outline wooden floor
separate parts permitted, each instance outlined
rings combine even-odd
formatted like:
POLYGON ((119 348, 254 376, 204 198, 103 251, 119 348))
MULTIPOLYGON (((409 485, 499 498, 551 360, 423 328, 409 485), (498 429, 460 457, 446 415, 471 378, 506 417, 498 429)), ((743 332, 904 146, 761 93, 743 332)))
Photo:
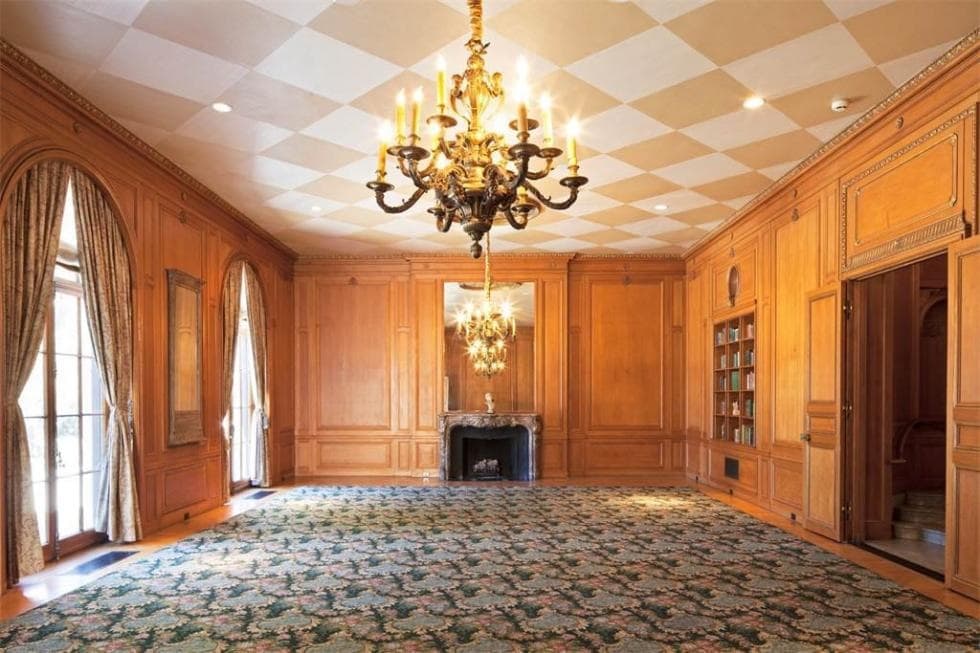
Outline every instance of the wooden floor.
MULTIPOLYGON (((51 564, 43 572, 22 580, 21 584, 0 597, 0 619, 9 619, 77 588, 91 581, 186 537, 263 503, 277 495, 257 500, 246 498, 257 490, 251 489, 234 496, 230 504, 220 507, 154 534, 135 544, 115 546, 108 544, 94 547, 51 564), (122 561, 86 575, 66 574, 69 570, 108 551, 136 551, 136 553, 122 561)), ((850 561, 972 617, 980 619, 980 603, 945 589, 941 582, 855 546, 837 543, 806 531, 796 523, 720 491, 698 485, 698 489, 707 495, 850 561)), ((455 485, 459 483, 400 477, 320 477, 313 479, 302 479, 274 489, 303 485, 455 485)), ((695 486, 684 478, 651 480, 643 479, 601 478, 546 480, 532 483, 541 486, 695 486)), ((525 483, 510 483, 514 485, 529 485, 525 483)))

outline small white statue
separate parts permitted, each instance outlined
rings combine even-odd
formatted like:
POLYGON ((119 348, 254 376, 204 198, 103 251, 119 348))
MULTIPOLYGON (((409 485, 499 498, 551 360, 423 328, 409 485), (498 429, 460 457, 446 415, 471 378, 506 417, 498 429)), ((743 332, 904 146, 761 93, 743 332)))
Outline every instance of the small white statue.
POLYGON ((489 414, 495 414, 495 403, 492 392, 487 392, 485 395, 485 401, 487 406, 486 411, 489 414))

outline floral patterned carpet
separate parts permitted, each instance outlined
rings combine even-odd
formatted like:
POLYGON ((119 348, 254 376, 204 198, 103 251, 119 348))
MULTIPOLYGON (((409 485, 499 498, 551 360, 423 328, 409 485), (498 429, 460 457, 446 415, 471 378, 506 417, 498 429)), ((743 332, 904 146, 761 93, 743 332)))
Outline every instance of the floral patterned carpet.
POLYGON ((418 487, 313 487, 294 490, 1 625, 0 650, 300 651, 321 653, 375 651, 556 651, 763 650, 767 651, 872 650, 959 651, 980 646, 980 623, 689 489, 636 488, 418 487))

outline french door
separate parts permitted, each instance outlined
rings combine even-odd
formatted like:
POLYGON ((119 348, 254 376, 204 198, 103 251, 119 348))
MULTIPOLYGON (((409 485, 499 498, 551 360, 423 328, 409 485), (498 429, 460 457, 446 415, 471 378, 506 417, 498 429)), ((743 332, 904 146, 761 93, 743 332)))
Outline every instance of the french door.
POLYGON ((45 559, 52 560, 99 541, 105 536, 94 532, 97 494, 102 464, 102 444, 106 415, 102 381, 94 356, 77 273, 58 268, 54 300, 48 311, 44 340, 27 385, 19 400, 27 428, 32 470, 33 494, 45 559))

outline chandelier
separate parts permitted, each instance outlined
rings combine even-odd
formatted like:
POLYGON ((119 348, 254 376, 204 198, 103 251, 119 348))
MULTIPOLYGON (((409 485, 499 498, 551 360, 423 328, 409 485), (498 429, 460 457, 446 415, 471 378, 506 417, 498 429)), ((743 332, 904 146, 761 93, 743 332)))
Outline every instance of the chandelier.
POLYGON ((511 303, 505 300, 499 304, 494 302, 491 295, 492 283, 490 268, 490 237, 487 233, 484 272, 483 296, 481 303, 468 302, 457 310, 455 316, 457 335, 463 338, 466 344, 466 353, 472 364, 475 372, 488 378, 503 371, 506 366, 507 349, 506 340, 516 337, 516 321, 511 303))
POLYGON ((436 113, 425 119, 432 137, 431 150, 422 145, 420 119, 423 96, 420 88, 414 92, 409 122, 406 126, 406 99, 404 90, 397 95, 394 126, 386 122, 381 129, 376 178, 366 186, 374 191, 377 203, 388 214, 402 213, 412 208, 430 189, 434 192, 434 205, 427 211, 434 216, 438 231, 447 232, 455 221, 472 240, 469 252, 478 259, 483 249, 480 243, 496 219, 503 217, 514 229, 522 229, 545 207, 564 211, 576 201, 579 189, 589 180, 580 175, 576 149, 577 123, 572 119, 566 129, 566 155, 569 174, 558 182, 570 193, 564 200, 556 201, 542 193, 532 182, 548 177, 563 151, 555 145, 550 99, 545 95, 540 99, 541 122, 528 117, 527 65, 522 58, 518 66, 516 118, 508 124, 503 116, 505 93, 502 74, 487 72, 484 59, 489 43, 483 43, 482 0, 468 0, 471 34, 466 46, 469 52, 465 73, 453 75, 451 88, 447 88, 445 63, 440 56, 436 80, 436 113), (395 187, 386 181, 387 155, 395 157, 398 169, 415 187, 413 194, 400 203, 388 204, 384 196, 395 187), (530 134, 541 126, 542 130, 541 146, 530 141, 530 134), (451 132, 459 122, 450 112, 465 122, 465 127, 451 132), (507 126, 517 138, 515 143, 507 132, 507 126), (532 160, 541 166, 532 171, 532 160))

